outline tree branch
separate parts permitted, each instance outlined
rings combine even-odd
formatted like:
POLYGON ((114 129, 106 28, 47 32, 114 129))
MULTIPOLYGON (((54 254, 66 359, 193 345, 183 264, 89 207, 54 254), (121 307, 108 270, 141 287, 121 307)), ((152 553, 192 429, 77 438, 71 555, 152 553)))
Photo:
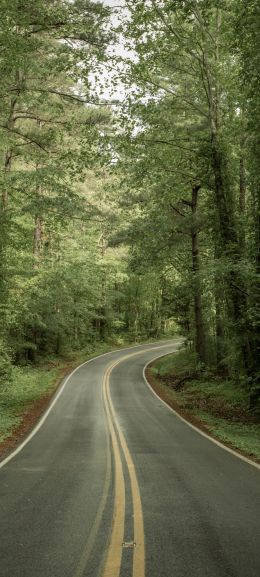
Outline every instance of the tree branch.
POLYGON ((243 290, 239 287, 233 283, 231 283, 231 286, 243 294, 247 296, 249 296, 249 293, 243 290))
MULTIPOLYGON (((29 87, 23 87, 23 91, 32 92, 36 92, 50 94, 55 94, 62 97, 71 99, 79 102, 83 104, 89 104, 95 106, 106 106, 119 105, 117 104, 123 105, 116 100, 101 102, 87 100, 79 96, 71 94, 72 93, 65 93, 54 89, 48 88, 49 89, 44 89, 29 87)), ((10 91, 15 92, 21 92, 21 88, 15 87, 11 88, 10 87, 10 91)))
POLYGON ((1 128, 8 131, 9 132, 15 134, 28 141, 29 143, 37 145, 40 148, 45 152, 47 153, 48 151, 43 145, 36 140, 28 136, 13 128, 12 129, 5 125, 0 124, 0 128, 1 128))
POLYGON ((171 208, 180 216, 184 217, 184 219, 186 215, 183 213, 178 209, 171 203, 170 204, 171 208))
POLYGON ((184 199, 181 199, 181 202, 186 205, 190 207, 191 209, 193 205, 192 202, 188 201, 184 199))
POLYGON ((189 152, 193 152, 195 153, 198 151, 195 149, 189 148, 181 145, 179 144, 175 144, 174 141, 168 140, 170 141, 166 141, 159 139, 155 139, 157 140, 146 140, 140 141, 141 143, 148 144, 164 144, 178 148, 189 152))

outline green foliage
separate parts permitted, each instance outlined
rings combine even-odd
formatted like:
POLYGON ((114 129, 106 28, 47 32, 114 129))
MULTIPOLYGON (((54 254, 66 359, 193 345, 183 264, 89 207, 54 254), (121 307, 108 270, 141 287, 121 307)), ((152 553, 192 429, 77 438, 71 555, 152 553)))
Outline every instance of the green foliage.
POLYGON ((59 368, 53 368, 48 370, 40 368, 20 368, 14 367, 12 383, 7 388, 3 388, 0 392, 0 442, 10 435, 14 428, 18 426, 22 420, 22 415, 25 410, 29 409, 33 402, 45 395, 51 388, 59 373, 59 368))
POLYGON ((196 356, 194 352, 190 350, 186 349, 185 350, 181 350, 176 353, 163 357, 157 360, 153 365, 152 371, 157 375, 161 377, 168 375, 183 376, 185 373, 188 377, 195 372, 198 365, 196 356))
POLYGON ((90 104, 95 101, 90 90, 89 73, 103 61, 110 36, 107 26, 108 9, 88 0, 43 3, 39 0, 24 3, 21 11, 21 2, 3 3, 0 33, 3 47, 0 66, 2 74, 0 116, 0 150, 4 160, 0 180, 1 267, 0 286, 1 301, 0 330, 12 348, 16 363, 33 362, 50 353, 60 354, 66 348, 78 348, 100 337, 97 318, 104 319, 103 299, 113 300, 102 289, 103 277, 107 276, 109 291, 117 272, 102 261, 99 242, 105 217, 100 182, 92 170, 100 170, 100 157, 104 139, 102 135, 110 122, 110 113, 107 108, 98 109, 90 104))
POLYGON ((13 379, 13 370, 12 359, 9 348, 3 340, 4 339, 0 339, 0 388, 2 388, 11 383, 13 379))
POLYGON ((258 4, 253 0, 246 9, 243 2, 174 2, 164 0, 160 3, 128 0, 129 21, 120 23, 130 47, 135 50, 135 58, 127 61, 126 84, 131 87, 124 115, 124 128, 118 144, 122 185, 125 190, 125 211, 132 210, 132 220, 125 234, 132 244, 132 264, 137 275, 156 271, 173 318, 179 323, 182 333, 192 341, 202 364, 221 374, 241 375, 246 387, 251 388, 252 407, 259 402, 259 308, 259 197, 259 167, 255 166, 258 155, 258 67, 258 4), (196 204, 193 191, 197 191, 196 204))
POLYGON ((10 346, 16 363, 34 363, 42 357, 114 340, 156 338, 179 330, 196 352, 190 355, 197 367, 242 381, 253 409, 259 402, 259 246, 259 117, 257 64, 258 7, 256 0, 250 0, 246 12, 244 2, 187 2, 126 0, 130 18, 120 22, 116 31, 109 18, 109 9, 98 3, 85 0, 10 2, 3 0, 1 16, 0 152, 3 160, 0 176, 0 330, 7 347, 2 353, 3 379, 11 381, 10 346), (121 81, 128 94, 118 112, 99 101, 91 86, 91 78, 100 76, 104 65, 114 69, 108 46, 116 33, 124 35, 126 44, 135 54, 119 63, 121 81))

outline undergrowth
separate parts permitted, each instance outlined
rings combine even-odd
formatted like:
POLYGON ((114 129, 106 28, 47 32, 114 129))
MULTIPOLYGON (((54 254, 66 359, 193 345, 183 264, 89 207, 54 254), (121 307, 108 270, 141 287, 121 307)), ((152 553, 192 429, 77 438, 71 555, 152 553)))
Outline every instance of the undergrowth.
POLYGON ((249 390, 236 379, 224 379, 211 372, 203 370, 197 365, 196 356, 191 350, 181 350, 176 353, 161 358, 153 363, 152 372, 167 394, 182 409, 193 417, 199 419, 216 438, 253 457, 260 459, 260 424, 256 416, 249 409, 250 405, 249 390))

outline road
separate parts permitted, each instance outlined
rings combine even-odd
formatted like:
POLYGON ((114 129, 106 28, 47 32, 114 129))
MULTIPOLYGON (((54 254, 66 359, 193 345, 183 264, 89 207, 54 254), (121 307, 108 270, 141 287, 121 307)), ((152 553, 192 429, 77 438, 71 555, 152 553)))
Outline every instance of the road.
POLYGON ((157 356, 174 351, 178 344, 166 342, 140 346, 103 355, 80 367, 63 383, 45 419, 30 439, 13 458, 0 464, 0 577, 260 577, 260 470, 228 452, 194 430, 180 419, 153 394, 143 379, 143 366, 157 356))

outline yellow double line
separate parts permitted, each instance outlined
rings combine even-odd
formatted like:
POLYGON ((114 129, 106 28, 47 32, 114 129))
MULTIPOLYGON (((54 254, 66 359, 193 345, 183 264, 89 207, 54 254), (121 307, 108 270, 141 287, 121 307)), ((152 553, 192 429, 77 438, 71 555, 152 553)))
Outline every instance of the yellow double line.
POLYGON ((113 522, 110 542, 103 572, 101 577, 119 577, 122 559, 122 550, 124 538, 125 510, 125 483, 120 448, 122 448, 129 473, 131 487, 133 507, 134 525, 134 536, 133 541, 135 545, 133 549, 133 577, 145 577, 145 552, 144 533, 143 514, 139 489, 134 464, 132 459, 124 436, 119 425, 111 397, 109 385, 109 380, 111 372, 118 364, 133 355, 128 355, 114 363, 107 369, 104 376, 103 387, 104 400, 114 456, 115 464, 115 493, 113 522))
MULTIPOLYGON (((115 464, 115 487, 114 512, 110 542, 102 575, 102 577, 119 577, 121 565, 124 536, 125 514, 125 483, 120 448, 124 454, 129 473, 132 496, 134 523, 134 536, 133 541, 135 544, 133 551, 133 570, 132 577, 145 577, 145 553, 144 530, 143 515, 139 488, 134 465, 124 436, 120 428, 111 397, 109 385, 109 380, 111 372, 117 365, 130 358, 152 350, 158 349, 154 347, 126 355, 109 366, 104 374, 103 383, 103 395, 108 427, 111 437, 113 451, 115 464)), ((107 446, 107 467, 104 486, 97 513, 92 528, 81 557, 74 573, 72 577, 82 577, 93 549, 96 540, 106 504, 108 495, 111 477, 111 458, 109 446, 107 446)), ((160 349, 168 346, 168 344, 157 347, 160 349)))

